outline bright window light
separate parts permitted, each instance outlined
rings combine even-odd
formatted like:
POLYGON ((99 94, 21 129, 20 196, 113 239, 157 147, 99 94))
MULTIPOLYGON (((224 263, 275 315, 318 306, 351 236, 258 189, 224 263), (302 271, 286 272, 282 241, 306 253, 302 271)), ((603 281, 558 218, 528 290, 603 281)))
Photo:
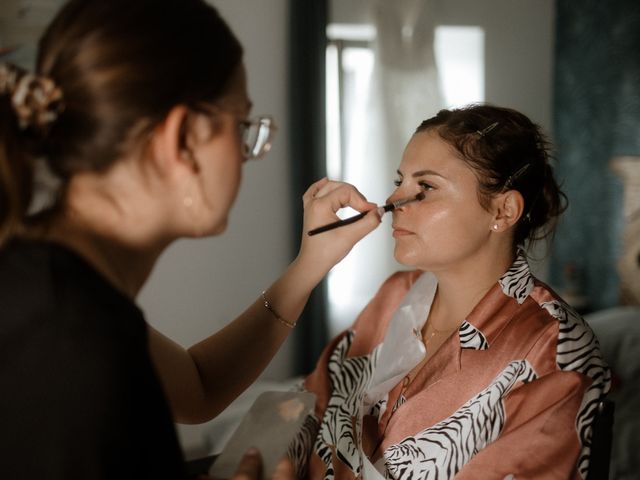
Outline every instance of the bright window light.
MULTIPOLYGON (((375 59, 373 45, 376 35, 374 26, 338 24, 329 25, 327 31, 330 42, 326 52, 327 70, 326 86, 327 110, 327 172, 330 178, 345 181, 365 187, 370 183, 367 168, 370 164, 365 156, 365 145, 372 128, 368 121, 371 117, 369 108, 370 92, 374 73, 375 59)), ((484 101, 484 30, 478 27, 440 26, 435 31, 434 50, 445 106, 453 107, 484 101)), ((362 288, 362 281, 371 265, 357 255, 348 256, 331 270, 327 278, 328 295, 329 333, 333 336, 351 325, 358 314, 374 293, 362 288)), ((353 249, 387 248, 372 244, 379 241, 374 232, 353 249)), ((340 211, 339 216, 347 216, 354 212, 340 211)))
POLYGON ((471 103, 484 101, 484 29, 474 26, 439 26, 435 30, 434 50, 445 106, 449 108, 462 106, 471 103))
POLYGON ((331 40, 352 41, 363 41, 370 42, 374 40, 376 36, 376 29, 373 25, 367 24, 352 24, 332 23, 328 25, 326 30, 327 38, 331 40))
POLYGON ((326 140, 327 144, 326 153, 326 165, 328 178, 337 179, 342 178, 342 170, 341 166, 342 158, 341 152, 340 89, 339 83, 340 79, 338 53, 338 48, 334 45, 328 45, 326 52, 326 140))

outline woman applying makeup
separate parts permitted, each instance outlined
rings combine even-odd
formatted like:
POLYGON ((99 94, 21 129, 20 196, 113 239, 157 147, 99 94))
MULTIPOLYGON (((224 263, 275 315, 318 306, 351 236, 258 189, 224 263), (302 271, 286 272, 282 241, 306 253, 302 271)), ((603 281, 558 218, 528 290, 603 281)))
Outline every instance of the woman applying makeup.
POLYGON ((392 212, 396 259, 412 270, 391 275, 348 331, 333 340, 303 386, 318 395, 316 410, 294 450, 299 473, 309 478, 552 479, 584 479, 588 470, 592 425, 597 406, 610 387, 610 373, 602 359, 596 338, 581 318, 551 289, 531 275, 527 261, 527 247, 551 232, 555 221, 564 208, 564 196, 554 180, 546 141, 538 126, 518 112, 504 108, 478 105, 442 112, 420 124, 404 151, 391 202, 424 192, 425 199, 399 207, 392 212))
MULTIPOLYGON (((64 5, 41 39, 35 74, 8 64, 0 64, 0 353, 0 477, 5 478, 89 479, 96 478, 181 478, 185 472, 172 421, 197 422, 212 418, 254 381, 292 330, 312 289, 355 243, 380 223, 374 211, 355 225, 313 238, 304 237, 296 260, 241 316, 217 333, 186 350, 147 325, 135 299, 163 250, 178 238, 222 235, 238 191, 245 162, 267 152, 275 129, 269 117, 251 118, 240 44, 213 7, 200 0, 72 0, 64 5), (58 183, 52 201, 42 211, 32 211, 37 172, 49 170, 58 183)), ((360 211, 374 208, 350 185, 322 180, 311 186, 304 197, 306 227, 336 220, 335 210, 348 205, 360 211)), ((256 464, 254 456, 242 466, 243 479, 258 475, 248 467, 256 464)))

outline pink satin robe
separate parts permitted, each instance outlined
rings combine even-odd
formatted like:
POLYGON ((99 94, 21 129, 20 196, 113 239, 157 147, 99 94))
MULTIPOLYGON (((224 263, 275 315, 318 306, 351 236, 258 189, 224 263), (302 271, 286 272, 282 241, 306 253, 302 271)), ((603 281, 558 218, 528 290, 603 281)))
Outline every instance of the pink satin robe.
POLYGON ((588 469, 592 421, 597 404, 610 388, 610 371, 603 361, 593 331, 552 290, 532 276, 524 256, 519 256, 510 269, 476 306, 468 317, 423 367, 404 394, 400 395, 402 379, 424 356, 424 343, 416 336, 427 317, 437 282, 431 273, 401 272, 389 277, 350 329, 333 340, 326 348, 314 372, 304 381, 304 388, 317 394, 317 406, 293 452, 300 474, 309 478, 480 479, 584 479, 588 469))

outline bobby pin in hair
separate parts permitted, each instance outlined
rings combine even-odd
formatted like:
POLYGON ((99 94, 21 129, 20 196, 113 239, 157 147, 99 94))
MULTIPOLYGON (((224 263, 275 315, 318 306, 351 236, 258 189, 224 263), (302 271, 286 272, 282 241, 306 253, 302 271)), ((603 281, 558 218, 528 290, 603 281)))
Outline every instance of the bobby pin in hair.
POLYGON ((530 163, 526 163, 516 171, 516 172, 509 176, 504 186, 505 190, 507 190, 511 188, 516 180, 520 177, 526 172, 530 165, 530 163))
POLYGON ((484 137, 485 136, 493 130, 499 125, 499 122, 495 122, 481 130, 477 130, 476 132, 480 137, 484 137))
POLYGON ((531 222, 531 214, 533 210, 541 195, 542 189, 541 189, 537 191, 535 196, 528 209, 527 214, 526 212, 525 219, 529 222, 531 222))

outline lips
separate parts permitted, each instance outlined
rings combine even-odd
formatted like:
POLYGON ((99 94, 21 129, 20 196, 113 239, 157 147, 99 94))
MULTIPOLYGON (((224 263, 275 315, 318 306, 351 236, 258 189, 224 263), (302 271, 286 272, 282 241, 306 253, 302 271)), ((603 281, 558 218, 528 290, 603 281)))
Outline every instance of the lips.
POLYGON ((393 237, 399 237, 413 234, 414 233, 410 231, 395 225, 393 227, 392 225, 393 233, 393 237))

